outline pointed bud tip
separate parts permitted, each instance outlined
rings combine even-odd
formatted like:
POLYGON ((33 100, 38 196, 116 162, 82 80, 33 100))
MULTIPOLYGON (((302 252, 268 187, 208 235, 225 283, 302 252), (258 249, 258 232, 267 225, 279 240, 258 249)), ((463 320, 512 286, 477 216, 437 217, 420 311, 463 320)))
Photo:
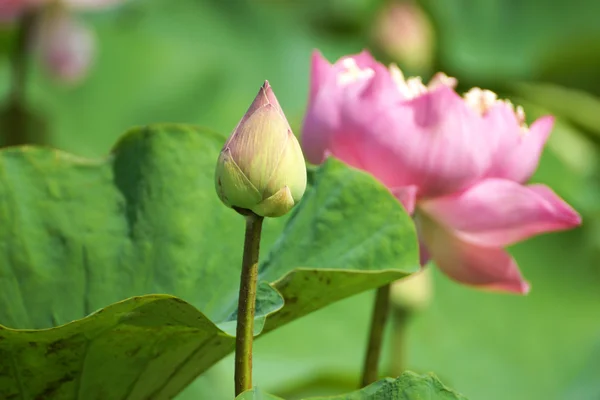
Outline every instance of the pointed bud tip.
MULTIPOLYGON (((266 104, 271 104, 274 108, 278 110, 281 115, 285 118, 283 111, 268 80, 265 80, 264 84, 261 87, 259 93, 261 93, 265 96, 261 99, 264 100, 266 97, 266 104)), ((261 103, 261 105, 265 106, 265 103, 261 103)))
POLYGON ((268 81, 265 81, 250 107, 227 140, 219 157, 215 171, 215 185, 218 196, 226 206, 250 210, 260 216, 275 217, 281 216, 290 211, 301 198, 306 188, 306 166, 300 147, 274 94, 268 81))

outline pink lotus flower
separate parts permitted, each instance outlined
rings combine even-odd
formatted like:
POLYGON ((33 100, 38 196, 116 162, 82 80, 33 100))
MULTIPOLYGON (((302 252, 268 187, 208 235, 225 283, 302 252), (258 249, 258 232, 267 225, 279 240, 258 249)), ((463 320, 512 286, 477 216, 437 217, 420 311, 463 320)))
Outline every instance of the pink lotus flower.
POLYGON ((369 172, 389 188, 415 219, 422 244, 422 265, 431 258, 448 276, 462 283, 489 289, 521 293, 527 293, 530 287, 520 274, 516 262, 503 248, 537 234, 573 228, 581 223, 580 215, 545 185, 523 185, 537 167, 539 158, 554 121, 552 116, 541 117, 529 127, 525 124, 523 110, 497 98, 493 92, 474 88, 462 97, 453 90, 457 80, 441 74, 436 75, 426 87, 419 78, 405 79, 398 67, 384 68, 365 51, 357 55, 344 57, 332 65, 317 52, 313 53, 309 102, 303 126, 302 144, 307 160, 318 165, 330 154, 352 166, 369 172))

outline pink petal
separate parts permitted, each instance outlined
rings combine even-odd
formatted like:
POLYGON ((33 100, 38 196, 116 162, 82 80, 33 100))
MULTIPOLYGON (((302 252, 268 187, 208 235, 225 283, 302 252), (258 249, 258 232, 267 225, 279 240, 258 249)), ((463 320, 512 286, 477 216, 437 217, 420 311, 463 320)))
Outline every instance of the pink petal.
MULTIPOLYGON (((332 65, 316 50, 312 55, 311 68, 311 79, 309 101, 303 123, 301 143, 306 158, 310 163, 319 164, 324 161, 326 151, 329 147, 330 139, 334 133, 342 128, 340 117, 340 104, 347 101, 352 102, 369 82, 371 78, 362 78, 348 84, 340 84, 338 75, 346 71, 343 61, 352 58, 359 69, 374 69, 381 70, 381 66, 365 51, 357 55, 345 56, 332 65)), ((385 74, 389 75, 386 69, 385 74)))
POLYGON ((319 50, 314 50, 311 56, 310 77, 310 88, 309 101, 312 101, 315 97, 320 88, 331 74, 332 66, 322 55, 319 50))
POLYGON ((389 189, 392 193, 402 204, 406 210, 408 214, 413 214, 415 207, 418 187, 414 186, 407 186, 405 187, 395 188, 389 189))
POLYGON ((454 192, 467 187, 481 177, 489 167, 491 148, 482 131, 482 119, 450 88, 444 86, 409 101, 399 101, 397 97, 385 102, 372 91, 365 91, 359 101, 344 102, 341 121, 345 125, 336 131, 330 141, 330 149, 333 155, 356 167, 365 169, 389 187, 418 186, 420 196, 435 196, 454 192))
POLYGON ((388 68, 375 60, 367 50, 363 50, 360 54, 343 57, 334 64, 333 69, 337 73, 343 70, 343 63, 345 59, 352 58, 356 63, 360 70, 370 69, 374 71, 373 76, 365 84, 360 86, 363 97, 370 93, 371 100, 379 101, 386 105, 392 102, 404 99, 397 87, 397 83, 393 80, 388 68))
POLYGON ((523 278, 514 259, 505 251, 501 248, 480 246, 462 241, 434 222, 424 217, 421 221, 421 234, 431 258, 440 269, 452 279, 464 284, 490 290, 526 294, 529 290, 529 285, 523 278))
POLYGON ((330 97, 323 96, 320 100, 311 100, 304 118, 302 126, 301 145, 305 158, 311 163, 316 164, 320 164, 326 159, 325 154, 329 146, 331 136, 339 124, 339 113, 336 107, 336 100, 333 95, 330 97))
POLYGON ((325 159, 325 152, 328 147, 331 134, 338 124, 339 118, 334 73, 332 67, 326 59, 316 50, 312 54, 311 65, 310 91, 308 104, 302 127, 301 144, 306 159, 313 164, 321 164, 325 159))
POLYGON ((486 176, 513 180, 521 183, 529 179, 537 167, 545 143, 553 127, 554 121, 553 116, 546 116, 538 119, 531 125, 528 131, 524 131, 517 120, 514 112, 507 104, 499 103, 489 110, 484 119, 486 125, 485 132, 489 132, 489 137, 496 149, 491 167, 486 176))
POLYGON ((545 116, 537 120, 530 126, 529 131, 522 136, 519 144, 506 159, 506 164, 504 168, 504 177, 522 183, 527 181, 533 174, 537 168, 542 151, 553 127, 554 123, 554 117, 550 116, 545 116))
POLYGON ((431 218, 447 228, 464 241, 483 246, 503 247, 541 233, 564 230, 578 226, 581 222, 581 216, 547 187, 542 185, 524 186, 509 180, 495 179, 487 179, 461 193, 421 202, 418 207, 431 218))
POLYGON ((352 58, 357 64, 360 69, 373 68, 377 66, 382 65, 374 59, 368 50, 364 49, 360 53, 352 55, 345 56, 340 58, 334 65, 334 69, 337 73, 337 69, 343 64, 344 59, 352 58))
POLYGON ((375 73, 364 90, 361 95, 361 100, 372 102, 381 106, 381 107, 385 107, 400 101, 407 100, 399 89, 397 84, 392 77, 389 69, 379 63, 371 67, 375 73))

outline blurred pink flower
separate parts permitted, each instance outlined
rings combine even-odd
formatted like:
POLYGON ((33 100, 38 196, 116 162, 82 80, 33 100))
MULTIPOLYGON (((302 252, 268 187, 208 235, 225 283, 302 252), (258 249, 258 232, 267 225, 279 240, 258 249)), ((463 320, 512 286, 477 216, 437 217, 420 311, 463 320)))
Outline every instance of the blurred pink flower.
POLYGON ((580 215, 545 185, 523 185, 536 169, 541 152, 555 120, 549 116, 540 118, 529 127, 525 124, 523 110, 497 98, 493 92, 474 88, 462 97, 453 90, 457 80, 439 73, 425 86, 418 77, 406 79, 397 67, 385 68, 365 51, 357 55, 344 57, 332 65, 317 52, 312 56, 311 81, 308 109, 304 120, 302 144, 307 159, 313 163, 321 163, 330 154, 352 166, 369 172, 389 188, 415 219, 422 244, 422 265, 431 258, 448 276, 462 283, 489 289, 521 293, 528 292, 529 286, 520 273, 516 263, 503 248, 537 234, 573 228, 581 223, 580 215))
POLYGON ((29 0, 0 0, 0 22, 7 22, 12 21, 17 18, 31 5, 29 0))
POLYGON ((75 18, 74 11, 96 11, 123 3, 126 0, 0 0, 0 22, 10 22, 21 16, 25 11, 37 14, 34 37, 32 39, 34 45, 40 53, 42 62, 47 71, 54 77, 66 83, 74 83, 80 81, 87 73, 92 62, 95 50, 95 42, 93 32, 75 18))
POLYGON ((86 76, 93 59, 95 48, 94 34, 85 26, 77 21, 70 13, 59 10, 47 13, 40 22, 35 40, 38 47, 43 65, 53 77, 67 83, 77 83, 86 76))
POLYGON ((119 4, 124 2, 126 0, 61 0, 61 3, 66 6, 78 10, 95 10, 108 8, 119 4))

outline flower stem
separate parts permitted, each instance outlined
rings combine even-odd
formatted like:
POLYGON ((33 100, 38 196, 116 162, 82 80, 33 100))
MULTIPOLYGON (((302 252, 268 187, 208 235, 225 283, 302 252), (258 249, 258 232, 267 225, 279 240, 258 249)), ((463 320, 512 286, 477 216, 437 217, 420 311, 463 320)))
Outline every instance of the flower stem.
POLYGON ((390 283, 377 289, 373 311, 371 323, 369 339, 363 369, 361 388, 375 382, 378 378, 378 369, 384 332, 389 310, 390 283))
POLYGON ((28 66, 28 52, 29 42, 34 22, 34 14, 27 12, 20 17, 17 28, 17 35, 13 53, 11 59, 11 67, 12 77, 10 93, 10 100, 14 102, 19 102, 23 100, 28 66))
POLYGON ((236 335, 235 368, 235 392, 236 396, 252 387, 252 352, 255 306, 257 287, 258 265, 260 241, 263 218, 251 212, 245 214, 246 222, 244 249, 240 285, 237 320, 236 335))
POLYGON ((26 12, 20 18, 18 22, 14 49, 10 59, 11 63, 11 80, 7 106, 4 112, 7 126, 5 134, 4 145, 8 146, 24 144, 29 141, 28 134, 28 125, 27 116, 24 110, 26 100, 25 96, 29 65, 29 46, 31 37, 35 22, 35 14, 30 12, 26 12))

